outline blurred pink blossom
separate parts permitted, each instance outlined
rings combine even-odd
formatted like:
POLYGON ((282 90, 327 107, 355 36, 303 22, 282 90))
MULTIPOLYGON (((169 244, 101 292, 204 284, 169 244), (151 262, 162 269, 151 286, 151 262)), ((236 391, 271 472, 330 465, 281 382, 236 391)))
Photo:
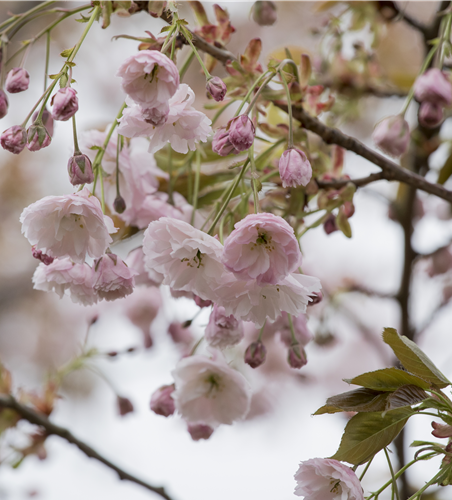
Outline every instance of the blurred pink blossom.
POLYGON ((205 330, 205 339, 210 346, 221 349, 238 343, 244 338, 243 326, 243 322, 230 315, 226 315, 224 308, 215 304, 210 315, 209 322, 205 330))

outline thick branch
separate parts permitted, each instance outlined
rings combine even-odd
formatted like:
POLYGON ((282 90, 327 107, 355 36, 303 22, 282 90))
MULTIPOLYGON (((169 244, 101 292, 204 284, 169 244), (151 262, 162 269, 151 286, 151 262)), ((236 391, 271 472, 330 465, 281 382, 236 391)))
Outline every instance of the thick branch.
POLYGON ((319 188, 324 189, 339 189, 343 187, 349 183, 353 183, 356 187, 360 187, 379 180, 388 180, 384 172, 380 172, 374 173, 366 177, 355 179, 343 179, 328 181, 324 181, 316 179, 316 182, 319 188))
POLYGON ((56 435, 75 445, 86 455, 99 461, 116 472, 121 480, 127 480, 135 483, 159 495, 166 500, 172 500, 162 487, 155 487, 137 478, 126 472, 105 458, 88 445, 78 439, 67 429, 53 424, 49 419, 26 406, 19 403, 16 399, 11 396, 5 395, 0 395, 0 408, 8 408, 14 410, 23 418, 31 423, 43 427, 48 435, 56 435))

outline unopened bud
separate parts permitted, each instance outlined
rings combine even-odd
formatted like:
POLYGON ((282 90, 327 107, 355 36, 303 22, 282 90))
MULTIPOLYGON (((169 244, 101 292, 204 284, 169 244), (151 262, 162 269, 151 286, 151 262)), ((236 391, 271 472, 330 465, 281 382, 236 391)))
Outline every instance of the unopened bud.
POLYGON ((427 102, 422 102, 420 106, 419 113, 419 123, 423 126, 427 128, 434 128, 438 126, 442 122, 443 118, 443 110, 441 105, 433 103, 427 102))
POLYGON ((329 215, 326 219, 323 224, 324 232, 328 235, 338 230, 338 228, 336 224, 336 218, 333 214, 329 214, 329 215))
POLYGON ((414 84, 414 96, 418 102, 428 102, 444 106, 452 105, 452 85, 445 73, 438 68, 431 68, 417 78, 414 84))
POLYGON ((8 111, 8 99, 6 93, 2 90, 0 88, 0 119, 6 116, 6 115, 8 111))
POLYGON ((25 128, 16 125, 4 131, 1 136, 0 141, 2 148, 14 154, 18 154, 24 149, 27 142, 27 134, 25 128))
POLYGON ((117 402, 119 413, 121 416, 125 416, 125 415, 134 411, 134 408, 132 402, 127 398, 119 396, 117 396, 117 402))
POLYGON ((227 88, 225 84, 222 79, 217 76, 214 76, 208 80, 206 84, 206 88, 207 92, 211 95, 214 100, 218 102, 223 101, 227 91, 227 88))
POLYGON ((221 156, 227 156, 230 154, 238 154, 239 152, 232 144, 229 137, 229 132, 223 127, 216 131, 212 141, 212 150, 216 153, 221 156))
POLYGON ((257 368, 265 362, 267 350, 263 343, 261 341, 257 341, 250 344, 245 352, 245 363, 246 363, 253 368, 257 368))
POLYGON ((209 307, 212 305, 212 301, 210 300, 205 300, 200 298, 199 296, 195 295, 194 298, 194 300, 196 304, 198 307, 203 308, 209 307))
POLYGON ((175 404, 173 399, 171 396, 175 389, 174 383, 171 385, 165 385, 161 387, 154 392, 151 397, 150 405, 150 409, 155 413, 162 416, 167 417, 175 413, 175 404))
POLYGON ((75 186, 83 184, 91 184, 94 180, 94 176, 90 159, 85 155, 78 152, 71 157, 70 158, 67 167, 70 180, 71 184, 75 186))
POLYGON ((291 367, 297 369, 301 368, 307 364, 307 359, 305 351, 299 344, 295 344, 290 347, 288 351, 288 362, 291 367))
POLYGON ((214 430, 213 428, 207 425, 203 424, 188 424, 187 429, 191 437, 194 441, 198 441, 202 439, 205 440, 209 439, 212 434, 213 434, 214 430))
POLYGON ((10 93, 18 93, 27 90, 29 85, 29 75, 27 71, 22 68, 18 67, 10 70, 6 78, 5 86, 6 90, 10 93))
POLYGON ((431 423, 432 427, 434 430, 432 431, 432 435, 438 438, 447 438, 452 437, 452 425, 442 424, 432 421, 431 423))
POLYGON ((276 4, 271 1, 256 1, 253 6, 252 9, 253 20, 260 26, 270 26, 274 24, 277 19, 276 8, 276 4))
POLYGON ((229 139, 231 143, 236 150, 240 152, 248 150, 252 145, 254 141, 255 128, 250 118, 246 115, 242 114, 237 117, 232 119, 229 123, 229 139))
POLYGON ((32 246, 32 256, 36 259, 41 261, 42 263, 46 265, 50 265, 54 260, 54 258, 44 253, 40 250, 36 249, 36 246, 32 246))
POLYGON ((312 167, 304 152, 295 148, 290 148, 283 153, 279 161, 279 171, 282 182, 284 188, 289 187, 306 186, 309 182, 312 176, 312 167))
POLYGON ((120 195, 116 197, 113 204, 114 209, 117 213, 121 214, 125 211, 126 207, 126 204, 124 199, 120 195))
MULTIPOLYGON (((54 121, 52 116, 49 110, 48 111, 46 107, 43 112, 41 119, 43 124, 46 128, 50 136, 53 137, 54 129, 54 121)), ((37 116, 38 118, 39 111, 36 111, 33 115, 32 120, 36 122, 37 116)))
POLYGON ((47 130, 41 122, 35 122, 28 128, 27 133, 27 148, 31 151, 37 151, 50 145, 51 141, 51 138, 47 130))
POLYGON ((65 87, 58 90, 53 96, 51 101, 52 109, 52 115, 55 120, 66 121, 70 119, 78 110, 78 99, 76 95, 76 91, 70 87, 65 87))
POLYGON ((312 300, 308 303, 308 306, 313 305, 315 305, 319 303, 323 300, 323 295, 321 292, 317 292, 309 296, 312 300))
POLYGON ((355 212, 355 207, 352 201, 345 201, 342 207, 343 207, 343 211, 346 217, 349 218, 353 216, 355 212))
POLYGON ((401 115, 396 115, 384 119, 377 124, 373 132, 372 137, 377 147, 390 156, 397 157, 401 156, 407 149, 410 138, 410 133, 408 124, 401 115))

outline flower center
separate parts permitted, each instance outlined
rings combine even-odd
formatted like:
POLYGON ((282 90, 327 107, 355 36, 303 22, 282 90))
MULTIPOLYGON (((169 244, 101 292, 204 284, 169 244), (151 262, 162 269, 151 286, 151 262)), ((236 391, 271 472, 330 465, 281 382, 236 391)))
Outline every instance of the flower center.
POLYGON ((330 480, 330 487, 332 484, 332 488, 330 490, 331 493, 336 494, 340 494, 342 493, 342 489, 340 484, 340 480, 339 480, 332 478, 330 480))
POLYGON ((154 79, 157 75, 159 66, 158 65, 154 65, 154 66, 150 73, 145 73, 144 78, 146 80, 148 80, 148 83, 152 83, 154 79))
POLYGON ((208 389, 206 393, 206 397, 213 398, 215 398, 217 393, 221 391, 222 389, 221 382, 221 378, 218 374, 214 373, 209 373, 205 380, 205 382, 208 387, 208 389))
POLYGON ((192 259, 186 258, 181 259, 181 262, 187 262, 187 266, 191 267, 195 267, 198 269, 205 264, 202 263, 202 258, 204 254, 203 255, 199 249, 198 249, 196 254, 192 259))
POLYGON ((258 247, 263 247, 266 251, 271 252, 275 250, 275 246, 273 244, 272 240, 272 236, 264 231, 257 227, 258 235, 256 242, 251 244, 251 250, 253 250, 258 247))

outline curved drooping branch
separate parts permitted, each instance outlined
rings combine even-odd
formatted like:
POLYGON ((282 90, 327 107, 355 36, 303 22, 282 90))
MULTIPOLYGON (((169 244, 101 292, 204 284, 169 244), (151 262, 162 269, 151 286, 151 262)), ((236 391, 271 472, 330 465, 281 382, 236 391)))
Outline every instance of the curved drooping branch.
POLYGON ((67 429, 52 423, 47 417, 20 403, 13 397, 9 395, 0 395, 0 408, 6 408, 14 410, 24 419, 43 428, 48 435, 56 435, 75 445, 87 456, 97 460, 116 472, 121 480, 126 480, 139 485, 155 493, 166 500, 173 500, 166 492, 163 487, 156 487, 128 473, 101 455, 88 445, 76 437, 67 429))

